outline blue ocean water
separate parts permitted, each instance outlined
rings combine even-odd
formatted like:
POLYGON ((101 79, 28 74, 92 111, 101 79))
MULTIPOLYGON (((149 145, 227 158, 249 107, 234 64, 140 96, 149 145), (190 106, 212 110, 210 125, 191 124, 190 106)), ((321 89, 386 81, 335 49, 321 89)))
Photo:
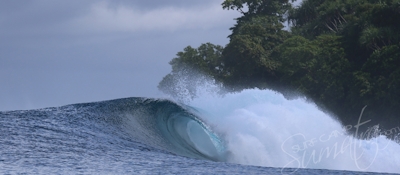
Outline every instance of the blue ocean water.
POLYGON ((371 174, 400 173, 400 147, 395 138, 387 138, 376 128, 363 139, 357 139, 346 133, 346 127, 342 126, 334 119, 303 99, 287 100, 281 95, 272 91, 255 89, 221 96, 205 95, 184 104, 170 99, 130 98, 33 110, 0 112, 0 174, 150 174, 319 174, 371 174))

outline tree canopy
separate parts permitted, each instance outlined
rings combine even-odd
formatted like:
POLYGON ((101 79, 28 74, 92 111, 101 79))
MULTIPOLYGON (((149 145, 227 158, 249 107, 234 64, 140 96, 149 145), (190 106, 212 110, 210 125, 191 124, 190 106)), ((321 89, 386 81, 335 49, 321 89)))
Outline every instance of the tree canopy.
POLYGON ((225 0, 222 4, 223 9, 232 10, 237 10, 243 15, 236 19, 236 23, 231 29, 230 42, 224 47, 206 43, 196 49, 188 47, 170 62, 173 70, 160 83, 159 88, 165 92, 177 82, 171 78, 189 68, 198 70, 213 78, 233 90, 239 91, 245 88, 271 88, 285 93, 283 89, 290 88, 302 93, 316 102, 318 106, 335 114, 344 125, 356 125, 362 108, 367 105, 363 118, 372 120, 368 126, 379 124, 381 128, 388 129, 400 126, 400 19, 400 0, 335 0, 331 1, 313 0, 303 0, 300 6, 294 8, 288 0, 225 0), (289 29, 285 29, 285 23, 289 23, 289 29))

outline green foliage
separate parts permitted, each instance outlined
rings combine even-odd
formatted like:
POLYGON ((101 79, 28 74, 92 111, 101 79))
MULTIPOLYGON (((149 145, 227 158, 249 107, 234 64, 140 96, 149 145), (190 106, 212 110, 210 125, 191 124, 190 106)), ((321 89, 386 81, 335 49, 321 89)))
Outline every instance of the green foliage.
POLYGON ((289 32, 282 30, 283 26, 275 17, 267 16, 258 16, 252 18, 248 21, 242 23, 237 29, 235 34, 231 36, 230 42, 224 50, 222 59, 226 67, 227 75, 224 79, 225 84, 238 86, 236 85, 256 86, 258 80, 266 80, 263 77, 267 76, 273 73, 280 64, 270 56, 273 49, 287 38, 289 32))
POLYGON ((236 19, 236 23, 231 29, 230 41, 225 48, 207 43, 196 49, 189 47, 178 53, 176 58, 171 61, 172 71, 160 83, 159 88, 165 92, 178 93, 177 84, 181 84, 191 91, 195 91, 197 85, 189 75, 192 69, 203 72, 233 90, 256 87, 263 88, 273 88, 282 92, 287 88, 297 90, 313 100, 321 107, 337 115, 344 125, 356 125, 361 109, 368 104, 363 120, 372 119, 369 126, 379 124, 385 129, 389 129, 400 126, 400 19, 400 0, 334 0, 330 1, 316 0, 304 0, 299 7, 293 8, 287 0, 225 0, 222 4, 223 9, 238 10, 243 15, 236 19), (290 25, 290 31, 285 31, 283 23, 288 21, 290 25))
POLYGON ((214 45, 210 43, 202 44, 202 45, 196 49, 189 46, 186 47, 183 52, 178 52, 177 57, 171 60, 170 63, 172 69, 171 73, 167 74, 161 81, 158 86, 159 89, 165 93, 170 95, 175 96, 181 100, 187 100, 185 98, 190 99, 196 97, 197 91, 197 87, 201 85, 204 81, 210 77, 219 76, 224 72, 224 64, 220 61, 222 53, 223 47, 218 45, 214 45))
POLYGON ((395 109, 399 111, 397 108, 400 106, 400 101, 396 98, 390 98, 393 97, 400 97, 400 57, 400 49, 398 45, 392 45, 390 46, 384 46, 381 50, 377 50, 370 56, 360 72, 365 72, 364 76, 366 81, 370 84, 370 88, 360 88, 364 93, 362 94, 366 101, 371 104, 374 104, 374 107, 385 109, 395 109))
POLYGON ((311 41, 300 36, 295 36, 287 40, 276 49, 275 54, 280 60, 281 66, 278 71, 282 82, 296 89, 317 101, 326 101, 330 103, 329 105, 336 105, 336 101, 330 101, 332 99, 343 100, 347 84, 344 80, 349 76, 348 72, 350 67, 348 60, 345 57, 344 49, 340 46, 340 37, 332 35, 322 35, 311 41))
POLYGON ((232 34, 229 37, 231 38, 239 33, 239 31, 242 27, 241 26, 246 24, 251 21, 255 22, 256 20, 253 18, 265 17, 269 17, 268 21, 271 22, 271 25, 277 26, 278 22, 282 26, 279 30, 283 28, 282 22, 283 24, 286 20, 285 18, 286 14, 291 7, 291 5, 288 0, 226 0, 222 3, 223 9, 233 10, 237 10, 244 15, 236 19, 238 23, 234 27, 230 28, 232 30, 232 34), (247 12, 242 10, 247 9, 247 12))
POLYGON ((277 56, 282 59, 291 59, 295 62, 303 62, 298 64, 290 63, 283 63, 283 65, 290 65, 298 68, 290 71, 282 74, 282 78, 310 97, 320 105, 337 114, 344 124, 353 124, 357 122, 359 112, 363 106, 368 105, 365 115, 375 124, 379 124, 385 128, 396 127, 400 124, 399 110, 400 106, 399 102, 400 94, 394 89, 398 87, 400 64, 400 50, 398 46, 400 41, 400 24, 397 20, 400 16, 400 1, 396 0, 375 1, 371 0, 337 0, 333 1, 307 0, 298 8, 289 11, 289 20, 293 26, 292 30, 294 35, 299 35, 306 38, 297 38, 297 45, 292 38, 280 46, 281 50, 286 50, 277 56), (304 70, 313 66, 311 63, 317 64, 321 69, 317 76, 311 71, 304 70), (336 40, 327 40, 318 43, 322 36, 339 36, 336 40), (322 67, 312 58, 330 58, 323 61, 322 67), (292 47, 285 47, 285 43, 292 43, 292 47), (293 79, 286 77, 294 74, 293 79), (294 58, 298 55, 302 58, 294 58), (286 52, 294 52, 289 54, 286 52))
POLYGON ((283 19, 283 16, 286 12, 291 6, 288 0, 225 0, 222 4, 223 9, 233 10, 237 10, 241 12, 242 13, 244 17, 255 15, 260 15, 277 16, 283 19), (243 10, 246 6, 248 10, 245 13, 243 10))
POLYGON ((205 72, 211 75, 218 74, 223 70, 223 65, 220 60, 222 53, 223 47, 218 45, 214 45, 210 43, 205 43, 207 44, 203 44, 196 49, 189 46, 185 47, 183 52, 178 52, 177 55, 178 56, 170 61, 170 65, 172 66, 172 73, 173 73, 185 70, 189 68, 195 68, 205 72))
POLYGON ((400 93, 398 89, 400 88, 400 47, 397 45, 392 45, 390 46, 384 46, 382 49, 374 51, 363 65, 361 69, 353 72, 353 85, 348 97, 348 101, 353 105, 348 108, 346 112, 355 113, 356 109, 361 107, 363 105, 367 105, 369 106, 365 117, 371 118, 375 122, 379 123, 384 128, 389 129, 400 126, 400 122, 398 114, 400 113, 400 100, 399 102, 400 93))
POLYGON ((223 9, 238 10, 244 15, 236 19, 238 24, 231 28, 232 33, 229 37, 231 42, 224 48, 222 59, 226 68, 226 72, 225 77, 221 78, 222 82, 233 89, 238 90, 255 86, 260 88, 268 86, 276 80, 275 71, 279 66, 279 62, 275 60, 271 55, 275 47, 282 43, 289 36, 289 32, 283 30, 284 26, 285 16, 291 5, 288 0, 226 0, 222 3, 223 9))

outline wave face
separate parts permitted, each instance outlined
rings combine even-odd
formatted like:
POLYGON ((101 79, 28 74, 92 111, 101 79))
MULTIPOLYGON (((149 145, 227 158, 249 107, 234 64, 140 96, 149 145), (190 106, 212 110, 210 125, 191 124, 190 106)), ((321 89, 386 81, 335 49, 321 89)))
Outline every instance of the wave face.
MULTIPOLYGON (((165 99, 129 98, 91 103, 77 104, 54 108, 24 111, 12 111, 0 112, 0 142, 2 146, 0 161, 4 173, 16 173, 11 170, 40 168, 33 171, 21 171, 28 173, 39 173, 51 168, 50 173, 58 173, 61 167, 67 172, 84 173, 101 171, 105 173, 130 173, 119 169, 140 169, 135 173, 146 173, 145 169, 157 168, 161 174, 165 168, 182 164, 187 166, 178 168, 177 172, 182 172, 186 167, 203 166, 211 170, 229 166, 225 164, 207 163, 199 160, 208 160, 246 165, 253 165, 280 168, 274 174, 300 172, 305 168, 400 173, 400 145, 388 138, 376 128, 369 133, 359 133, 357 138, 347 134, 346 130, 359 125, 342 126, 335 120, 312 104, 303 99, 288 100, 273 91, 252 89, 237 93, 230 93, 223 95, 202 94, 197 98, 184 104, 165 99)), ((254 173, 261 173, 259 168, 254 168, 254 173)), ((174 168, 172 173, 176 173, 174 168)))
POLYGON ((96 103, 82 104, 72 105, 75 107, 86 112, 96 113, 101 116, 100 120, 106 121, 110 124, 113 125, 129 135, 133 139, 140 142, 155 148, 163 150, 179 155, 194 158, 220 161, 224 161, 224 144, 217 134, 212 131, 207 124, 194 114, 198 112, 194 108, 168 100, 159 99, 137 98, 129 98, 96 103))
MULTIPOLYGON (((210 164, 199 160, 225 161, 225 145, 219 135, 200 118, 195 114, 199 112, 194 108, 168 100, 141 98, 126 98, 108 101, 70 105, 61 107, 22 111, 10 111, 0 112, 0 168, 0 173, 9 174, 21 173, 34 174, 58 174, 62 173, 85 174, 116 174, 160 173, 174 174, 182 172, 181 165, 186 169, 196 165, 205 165, 210 164)), ((194 169, 194 171, 212 171, 202 167, 194 169)))

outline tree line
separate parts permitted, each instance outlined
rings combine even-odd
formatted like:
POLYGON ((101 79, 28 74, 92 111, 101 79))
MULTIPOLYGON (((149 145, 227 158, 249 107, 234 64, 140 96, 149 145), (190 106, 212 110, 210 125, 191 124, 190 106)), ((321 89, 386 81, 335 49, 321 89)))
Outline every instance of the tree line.
POLYGON ((362 107, 367 106, 363 114, 363 121, 370 120, 362 130, 377 124, 383 129, 400 127, 400 0, 304 0, 295 8, 289 0, 225 0, 222 4, 223 9, 239 11, 242 15, 236 19, 236 24, 229 29, 233 32, 228 36, 230 40, 225 47, 209 43, 203 44, 199 48, 186 47, 169 63, 172 67, 172 72, 164 77, 159 85, 159 89, 167 93, 172 93, 176 88, 175 83, 182 77, 190 77, 190 70, 200 71, 218 81, 225 87, 233 91, 238 91, 248 88, 269 88, 290 96, 289 92, 293 91, 300 92, 313 101, 322 109, 333 113, 345 125, 357 125, 362 107))

